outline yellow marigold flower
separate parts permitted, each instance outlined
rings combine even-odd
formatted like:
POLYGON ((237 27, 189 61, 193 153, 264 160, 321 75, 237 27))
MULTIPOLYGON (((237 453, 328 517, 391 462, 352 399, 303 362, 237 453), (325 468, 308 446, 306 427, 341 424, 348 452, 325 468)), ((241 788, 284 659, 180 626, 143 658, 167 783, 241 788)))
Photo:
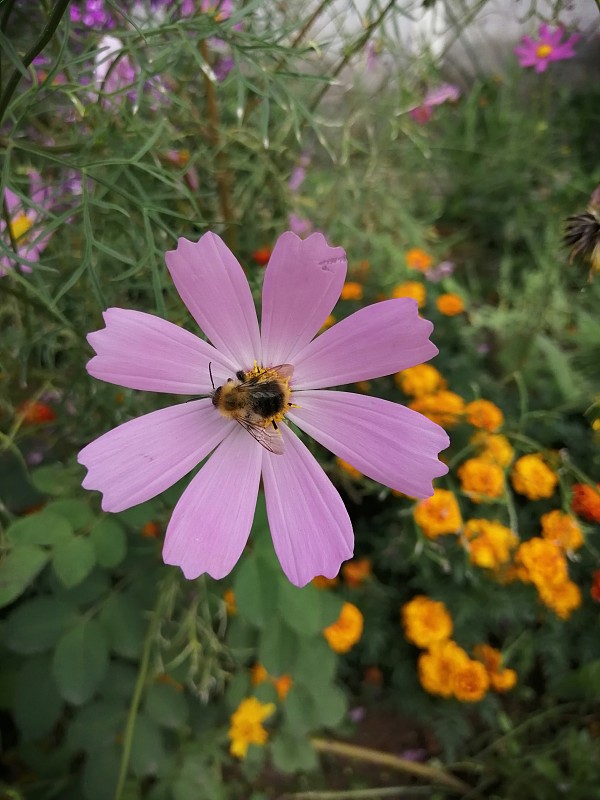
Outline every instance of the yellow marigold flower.
POLYGON ((363 616, 359 609, 351 603, 345 602, 342 607, 340 615, 337 621, 324 629, 323 634, 332 650, 337 653, 343 653, 347 652, 360 640, 363 630, 363 616))
POLYGON ((453 676, 456 668, 469 662, 468 654, 452 640, 446 640, 432 645, 428 652, 422 653, 418 660, 418 670, 419 680, 422 686, 428 693, 450 698, 453 692, 453 676))
POLYGON ((566 620, 571 614, 575 610, 581 606, 582 600, 581 592, 577 584, 570 580, 554 584, 545 583, 538 585, 539 596, 543 603, 561 618, 566 620))
POLYGON ((515 563, 524 569, 529 580, 534 583, 537 588, 551 586, 565 583, 568 579, 568 572, 567 563, 563 551, 554 542, 538 537, 534 537, 520 545, 515 555, 515 563))
POLYGON ((371 390, 371 385, 369 381, 358 381, 355 385, 358 390, 364 393, 369 393, 371 390))
POLYGON ((492 433, 498 430, 502 425, 504 421, 503 413, 493 402, 483 399, 478 399, 467 404, 465 410, 468 422, 475 427, 485 430, 492 433))
POLYGON ((433 539, 443 534, 458 533, 462 523, 460 510, 454 494, 450 491, 442 489, 434 489, 434 495, 418 502, 413 511, 415 521, 427 537, 433 539))
POLYGON ((516 684, 517 678, 517 673, 511 669, 502 669, 502 656, 499 650, 486 644, 475 645, 474 652, 475 658, 482 662, 487 672, 490 683, 494 690, 501 693, 510 690, 516 684))
POLYGON ((443 390, 447 385, 445 380, 436 368, 428 364, 421 364, 407 369, 395 374, 394 379, 397 386, 407 395, 417 398, 443 390))
POLYGON ((355 588, 359 586, 372 576, 371 559, 366 558, 356 559, 345 563, 342 568, 342 573, 346 584, 350 587, 355 588))
POLYGON ((551 497, 558 482, 557 476, 547 465, 539 454, 530 454, 521 457, 514 464, 511 476, 512 485, 517 492, 533 500, 551 497))
POLYGON ((504 468, 508 467, 514 458, 514 450, 505 436, 501 434, 490 434, 484 431, 479 431, 471 438, 471 442, 479 448, 478 458, 494 463, 504 468))
POLYGON ((498 465, 479 458, 473 458, 464 462, 457 471, 463 490, 473 502, 477 503, 501 497, 504 492, 504 472, 498 465))
POLYGON ((231 617, 237 613, 237 606, 236 602, 235 595, 232 589, 227 589, 224 593, 223 597, 226 607, 227 612, 231 617))
POLYGON ((329 589, 338 585, 339 579, 337 576, 333 578, 327 578, 323 576, 316 576, 311 582, 312 585, 319 589, 329 589))
POLYGON ((491 521, 484 519, 473 519, 466 522, 464 530, 465 536, 468 541, 467 547, 470 559, 473 564, 482 568, 497 569, 510 560, 511 552, 518 543, 518 537, 508 528, 497 521, 491 521))
POLYGON ((464 401, 459 395, 447 390, 443 390, 432 394, 425 395, 414 400, 409 405, 410 408, 422 414, 443 427, 450 428, 456 425, 460 420, 464 412, 464 401))
POLYGON ((583 535, 580 526, 574 517, 559 510, 553 510, 541 516, 542 534, 543 538, 551 540, 565 550, 577 550, 583 545, 584 541, 583 535))
POLYGON ((478 661, 469 659, 466 663, 457 665, 452 675, 453 693, 456 698, 462 702, 476 702, 482 699, 486 694, 489 688, 490 682, 487 671, 482 663, 478 661))
POLYGON ((435 601, 424 595, 417 595, 403 606, 401 610, 401 615, 406 639, 421 648, 428 648, 434 644, 450 638, 453 630, 453 625, 451 617, 443 602, 435 601))
POLYGON ((495 692, 502 693, 509 691, 516 685, 518 678, 517 672, 512 669, 508 668, 490 675, 490 683, 495 692))
POLYGON ((338 466, 341 469, 352 478, 356 480, 362 478, 362 474, 357 469, 347 462, 336 456, 336 462, 338 466))
POLYGON ((363 288, 360 283, 353 281, 348 281, 343 285, 340 296, 340 299, 345 300, 361 300, 363 296, 363 288))
POLYGON ((265 744, 268 738, 268 734, 262 723, 274 713, 276 706, 272 703, 262 704, 255 696, 242 700, 236 711, 231 716, 231 723, 228 735, 231 741, 230 748, 230 753, 239 758, 246 758, 248 748, 251 744, 260 746, 265 744))
POLYGON ((255 663, 251 669, 251 682, 253 686, 256 686, 270 679, 267 671, 265 667, 259 663, 255 663))
POLYGON ((280 701, 284 701, 289 691, 293 684, 293 681, 290 675, 286 674, 282 674, 279 678, 274 679, 274 684, 278 697, 280 701))
POLYGON ((406 253, 406 263, 408 268, 424 272, 428 270, 433 265, 433 257, 426 251, 420 248, 411 248, 406 253))
POLYGON ((323 324, 321 328, 321 332, 331 327, 335 324, 337 320, 336 320, 335 316, 330 314, 326 319, 323 324))
POLYGON ((416 300, 419 308, 421 308, 425 305, 426 299, 426 290, 422 283, 414 281, 408 281, 398 285, 393 288, 391 295, 392 298, 399 298, 408 297, 416 300))
POLYGON ((465 303, 459 295, 452 293, 446 293, 439 296, 436 300, 436 307, 443 315, 453 317, 465 311, 465 303))

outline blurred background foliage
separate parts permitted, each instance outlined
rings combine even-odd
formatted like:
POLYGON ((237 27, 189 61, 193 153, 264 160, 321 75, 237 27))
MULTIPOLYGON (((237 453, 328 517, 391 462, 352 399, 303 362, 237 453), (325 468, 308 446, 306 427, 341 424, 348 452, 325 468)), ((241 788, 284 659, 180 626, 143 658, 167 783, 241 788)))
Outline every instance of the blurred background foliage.
MULTIPOLYGON (((464 66, 460 71, 445 56, 486 8, 486 3, 333 2, 44 2, 0 3, 0 124, 2 220, 0 279, 0 723, 4 796, 12 798, 150 798, 154 800, 381 797, 599 798, 600 691, 598 501, 600 422, 598 280, 562 246, 565 217, 583 212, 600 177, 596 150, 599 85, 570 75, 562 62, 539 74, 522 70, 507 46, 502 70, 464 66), (357 389, 425 409, 450 430, 449 475, 437 483, 439 507, 422 510, 310 445, 348 504, 356 531, 356 556, 333 585, 289 586, 274 558, 263 505, 258 508, 249 547, 230 579, 188 581, 160 560, 162 532, 188 478, 158 498, 116 515, 101 513, 98 497, 82 490, 76 451, 112 426, 165 404, 168 397, 113 387, 88 377, 86 333, 102 326, 101 311, 113 305, 155 313, 196 332, 167 275, 163 255, 181 235, 194 240, 209 229, 223 236, 244 266, 258 303, 264 266, 278 234, 289 227, 302 235, 318 229, 349 253, 348 285, 333 315, 337 320, 385 296, 418 295, 440 351, 429 391, 394 375, 357 389), (510 691, 475 682, 471 697, 444 688, 451 667, 427 690, 422 657, 436 650, 414 631, 429 626, 434 638, 450 618, 451 638, 475 661, 476 646, 493 646, 517 679, 510 691), (477 435, 503 435, 511 452, 500 465, 501 490, 487 494, 469 484, 462 467, 485 447, 477 435), (540 538, 541 517, 560 510, 582 538, 562 545, 529 567, 522 545, 540 538), (467 520, 498 522, 514 536, 505 557, 477 557, 467 520), (248 697, 261 703, 269 734, 239 755, 229 751, 248 697), (537 454, 544 468, 525 491, 514 478, 518 458, 537 454), (419 595, 441 605, 411 623, 403 609, 419 595), (446 101, 428 106, 423 99, 451 76, 458 81, 446 101), (568 570, 572 601, 561 603, 553 573, 568 570), (441 35, 424 25, 432 10, 446 22, 441 35), (468 405, 483 399, 495 405, 479 411, 468 405)), ((536 33, 539 22, 558 25, 567 11, 558 3, 522 9, 523 32, 536 33)), ((598 25, 581 25, 584 45, 597 41, 598 25)))

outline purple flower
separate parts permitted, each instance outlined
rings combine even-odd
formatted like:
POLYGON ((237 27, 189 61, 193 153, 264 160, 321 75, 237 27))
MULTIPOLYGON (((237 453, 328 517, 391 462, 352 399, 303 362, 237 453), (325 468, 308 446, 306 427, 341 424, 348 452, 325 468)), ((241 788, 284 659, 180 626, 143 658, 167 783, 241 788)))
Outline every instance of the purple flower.
POLYGON ((295 213, 290 213, 288 219, 288 224, 292 232, 300 236, 311 233, 313 229, 312 223, 304 218, 295 213))
POLYGON ((575 57, 574 46, 580 39, 579 34, 574 34, 561 43, 561 39, 565 33, 564 29, 560 27, 553 30, 544 24, 539 27, 539 39, 535 40, 528 36, 523 37, 520 44, 514 49, 519 61, 520 66, 525 68, 534 66, 536 73, 544 72, 550 62, 569 59, 575 57))
POLYGON ((288 182, 288 186, 291 192, 296 192, 300 187, 304 181, 306 176, 306 168, 310 163, 310 157, 307 153, 300 156, 298 163, 294 168, 288 182))
POLYGON ((450 443, 445 432, 430 420, 398 404, 366 395, 324 389, 394 373, 432 358, 438 350, 429 340, 433 324, 419 317, 416 302, 407 298, 387 300, 362 309, 316 336, 339 297, 348 270, 344 249, 330 246, 319 232, 303 241, 289 231, 278 239, 265 272, 262 294, 262 323, 259 327, 251 291, 242 267, 220 238, 209 231, 196 244, 180 237, 177 249, 166 253, 166 262, 180 296, 212 344, 157 316, 113 307, 104 312, 105 328, 87 336, 97 354, 86 366, 91 376, 128 388, 204 397, 155 411, 111 430, 81 450, 78 460, 89 469, 83 487, 103 491, 102 509, 117 512, 152 498, 179 480, 210 454, 210 458, 189 484, 175 507, 167 530, 163 553, 164 562, 180 566, 188 580, 207 572, 216 579, 229 573, 242 553, 251 528, 261 477, 275 550, 289 581, 301 587, 317 575, 332 577, 353 551, 352 525, 340 496, 313 455, 287 424, 288 420, 370 478, 417 498, 432 495, 431 480, 448 472, 436 455, 450 443), (217 391, 254 375, 259 383, 266 368, 285 389, 275 430, 264 412, 262 427, 252 436, 247 416, 237 420, 217 407, 217 391), (277 441, 270 449, 258 442, 277 441))
MULTIPOLYGON (((98 91, 102 91, 104 108, 113 108, 124 100, 125 95, 123 90, 132 86, 139 72, 128 55, 122 55, 123 45, 122 40, 110 35, 104 35, 98 45, 98 50, 95 57, 94 82, 98 91)), ((98 95, 96 93, 92 95, 96 99, 98 95)))
POLYGON ((85 0, 78 5, 71 3, 70 10, 70 15, 71 21, 81 23, 87 27, 99 29, 101 30, 114 27, 114 20, 110 12, 105 9, 104 4, 104 0, 85 0))
POLYGON ((460 97, 460 90, 458 86, 451 84, 443 84, 428 92, 421 104, 410 109, 409 114, 418 124, 426 124, 432 116, 433 108, 447 102, 456 102, 460 97))
POLYGON ((456 266, 454 262, 447 260, 441 262, 436 266, 425 271, 425 277, 433 283, 438 283, 445 278, 451 276, 454 272, 456 266))
MULTIPOLYGON (((4 195, 9 217, 10 235, 6 228, 5 220, 0 216, 0 238, 8 251, 12 251, 12 242, 16 243, 16 252, 20 259, 31 262, 38 262, 43 251, 51 238, 51 234, 47 234, 42 230, 36 230, 36 226, 44 219, 43 210, 50 208, 50 194, 48 189, 42 182, 41 175, 35 171, 31 171, 29 176, 30 180, 30 196, 32 205, 28 206, 12 191, 6 187, 4 195)), ((5 276, 9 270, 13 268, 15 263, 14 257, 3 255, 0 258, 0 277, 5 276)), ((19 267, 25 272, 31 272, 31 267, 23 262, 19 267)))

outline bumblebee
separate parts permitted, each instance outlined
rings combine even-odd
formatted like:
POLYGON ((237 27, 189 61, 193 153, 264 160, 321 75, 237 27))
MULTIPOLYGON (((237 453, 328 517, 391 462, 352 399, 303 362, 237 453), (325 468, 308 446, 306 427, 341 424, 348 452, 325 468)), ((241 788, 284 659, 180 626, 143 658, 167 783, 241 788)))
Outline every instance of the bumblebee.
POLYGON ((259 367, 256 363, 250 371, 238 370, 235 379, 230 378, 222 386, 215 388, 210 363, 209 370, 213 391, 211 395, 212 403, 222 416, 236 421, 260 444, 270 452, 281 455, 284 451, 284 440, 277 424, 282 421, 288 408, 292 406, 289 382, 293 374, 293 365, 285 364, 269 368, 259 367))

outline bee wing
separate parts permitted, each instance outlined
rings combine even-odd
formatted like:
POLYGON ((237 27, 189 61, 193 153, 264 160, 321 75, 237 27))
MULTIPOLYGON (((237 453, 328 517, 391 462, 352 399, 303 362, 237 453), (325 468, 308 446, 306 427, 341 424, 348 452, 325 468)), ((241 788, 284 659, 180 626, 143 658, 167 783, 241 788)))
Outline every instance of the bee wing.
POLYGON ((272 370, 280 376, 287 379, 291 379, 293 375, 294 369, 293 365, 289 364, 284 364, 273 367, 272 370))
POLYGON ((235 417, 236 420, 258 443, 270 452, 280 455, 284 453, 284 441, 281 432, 270 426, 266 428, 253 422, 241 417, 235 417))

